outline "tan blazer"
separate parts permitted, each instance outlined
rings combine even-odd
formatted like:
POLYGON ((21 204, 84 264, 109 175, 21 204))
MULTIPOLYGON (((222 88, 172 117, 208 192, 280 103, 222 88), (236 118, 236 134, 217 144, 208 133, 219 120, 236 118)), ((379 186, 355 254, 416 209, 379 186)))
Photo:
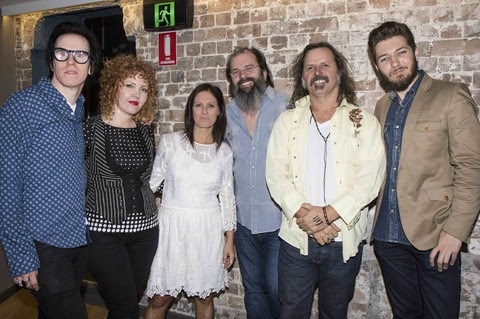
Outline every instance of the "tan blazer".
MULTIPOLYGON (((429 250, 437 245, 441 229, 466 243, 480 210, 480 125, 477 116, 478 109, 465 84, 434 80, 425 74, 410 108, 403 134, 397 184, 397 192, 401 222, 406 235, 413 246, 420 250, 429 250)), ((384 132, 386 116, 391 103, 388 94, 378 101, 375 110, 375 115, 378 119, 384 132)), ((384 189, 383 185, 377 202, 374 226, 377 219, 384 189)))

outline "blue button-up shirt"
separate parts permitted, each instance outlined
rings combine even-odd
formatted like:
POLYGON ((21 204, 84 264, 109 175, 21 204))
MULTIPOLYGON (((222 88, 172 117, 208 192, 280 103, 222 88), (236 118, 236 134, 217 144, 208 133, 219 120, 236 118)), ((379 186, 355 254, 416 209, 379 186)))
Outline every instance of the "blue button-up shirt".
POLYGON ((234 157, 233 169, 235 182, 235 195, 237 206, 237 222, 246 227, 254 234, 274 231, 280 229, 281 219, 281 211, 271 197, 267 187, 265 174, 267 146, 272 128, 279 114, 287 108, 289 96, 268 86, 264 95, 253 136, 249 132, 241 111, 233 100, 227 107, 227 126, 226 139, 233 151, 234 157))
POLYGON ((398 169, 400 157, 403 132, 408 114, 418 88, 424 76, 424 71, 420 70, 417 79, 414 84, 406 94, 402 102, 395 91, 390 92, 391 105, 388 111, 384 127, 384 138, 387 155, 387 172, 383 196, 380 209, 373 236, 374 240, 405 244, 410 244, 403 230, 400 217, 396 184, 397 186, 398 169))
POLYGON ((83 129, 82 125, 84 100, 81 95, 76 102, 76 108, 74 112, 61 93, 53 86, 48 78, 43 78, 39 83, 12 95, 0 110, 0 239, 5 249, 12 278, 34 271, 40 267, 34 244, 35 241, 62 248, 78 247, 86 244, 85 194, 86 182, 83 129))

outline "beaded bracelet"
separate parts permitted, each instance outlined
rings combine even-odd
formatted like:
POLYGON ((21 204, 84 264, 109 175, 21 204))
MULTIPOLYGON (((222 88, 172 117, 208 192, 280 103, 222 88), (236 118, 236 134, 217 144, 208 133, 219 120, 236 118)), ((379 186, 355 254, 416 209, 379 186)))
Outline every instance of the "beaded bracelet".
POLYGON ((323 208, 322 206, 325 221, 327 225, 330 225, 331 223, 328 218, 327 214, 327 210, 325 205, 323 208))

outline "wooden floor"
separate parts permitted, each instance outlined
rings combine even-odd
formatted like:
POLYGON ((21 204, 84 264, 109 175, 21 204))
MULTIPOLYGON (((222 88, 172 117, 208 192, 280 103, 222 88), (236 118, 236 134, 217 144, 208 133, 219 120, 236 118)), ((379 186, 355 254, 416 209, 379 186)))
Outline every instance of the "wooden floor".
MULTIPOLYGON (((37 319, 38 312, 37 311, 37 305, 36 301, 31 292, 25 289, 21 289, 12 296, 0 304, 0 319, 37 319)), ((92 305, 87 304, 88 319, 107 319, 107 309, 103 307, 92 305)))

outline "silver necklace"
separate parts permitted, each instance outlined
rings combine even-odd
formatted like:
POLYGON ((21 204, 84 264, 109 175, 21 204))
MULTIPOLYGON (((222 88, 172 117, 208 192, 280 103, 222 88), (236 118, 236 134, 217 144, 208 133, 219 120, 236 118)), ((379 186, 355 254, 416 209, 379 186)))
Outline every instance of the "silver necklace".
POLYGON ((310 107, 311 115, 311 119, 313 119, 317 131, 324 142, 324 148, 323 169, 323 196, 325 206, 326 204, 326 180, 327 160, 328 156, 327 155, 327 141, 330 136, 330 131, 326 137, 323 135, 319 129, 318 124, 313 113, 312 109, 310 107))

